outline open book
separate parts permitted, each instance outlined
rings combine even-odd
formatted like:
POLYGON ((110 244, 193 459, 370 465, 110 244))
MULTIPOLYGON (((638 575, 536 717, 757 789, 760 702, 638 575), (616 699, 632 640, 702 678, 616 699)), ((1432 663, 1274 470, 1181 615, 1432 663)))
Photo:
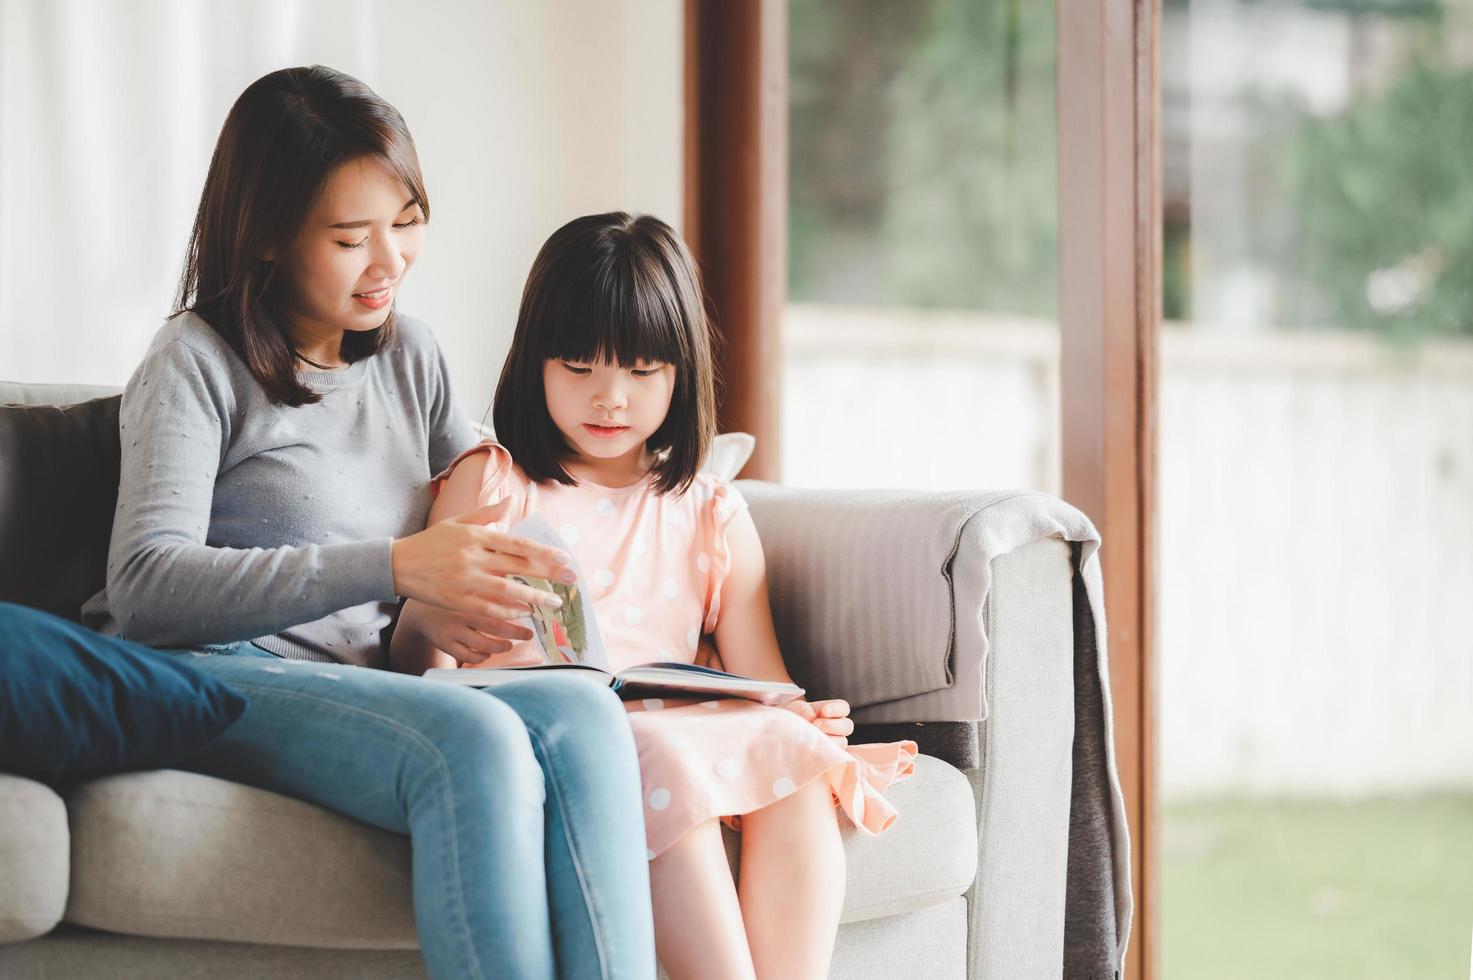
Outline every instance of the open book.
MULTIPOLYGON (((655 697, 736 697, 776 706, 802 697, 805 690, 791 683, 758 680, 692 664, 676 663, 641 664, 615 673, 610 667, 583 577, 575 562, 573 568, 579 579, 571 585, 531 577, 509 576, 540 590, 554 592, 564 601, 559 609, 535 609, 529 623, 545 658, 543 664, 491 669, 434 668, 425 672, 425 678, 478 687, 491 687, 514 680, 521 672, 565 669, 607 684, 624 699, 655 697)), ((534 514, 510 528, 508 533, 565 550, 566 546, 543 519, 534 514)))
POLYGON ((559 670, 573 672, 608 685, 623 699, 658 698, 707 698, 735 697, 775 706, 803 697, 804 689, 789 683, 758 680, 692 664, 658 663, 639 665, 614 673, 602 668, 582 664, 548 663, 547 664, 488 669, 432 668, 424 672, 426 678, 479 687, 490 687, 511 682, 528 671, 559 670))

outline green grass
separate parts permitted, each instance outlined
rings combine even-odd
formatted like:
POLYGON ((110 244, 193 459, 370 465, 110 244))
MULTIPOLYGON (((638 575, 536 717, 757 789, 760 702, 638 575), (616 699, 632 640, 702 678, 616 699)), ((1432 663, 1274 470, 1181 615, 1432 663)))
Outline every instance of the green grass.
POLYGON ((1226 800, 1166 806, 1163 842, 1163 973, 1166 980, 1267 980, 1468 978, 1470 937, 1473 932, 1473 795, 1347 802, 1226 800))

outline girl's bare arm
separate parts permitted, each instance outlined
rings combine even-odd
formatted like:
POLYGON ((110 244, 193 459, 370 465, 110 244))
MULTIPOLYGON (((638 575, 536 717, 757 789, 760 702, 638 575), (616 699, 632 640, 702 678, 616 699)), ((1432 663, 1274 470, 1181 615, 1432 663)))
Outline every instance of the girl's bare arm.
POLYGON ((791 681, 780 652, 770 610, 763 549, 750 513, 743 509, 736 515, 728 529, 727 541, 731 556, 731 566, 722 588, 720 612, 715 632, 716 647, 725 670, 764 680, 791 681))
MULTIPOLYGON (((715 633, 717 653, 725 669, 733 673, 765 680, 792 682, 781 656, 770 611, 764 556, 760 540, 749 513, 743 509, 728 528, 728 542, 732 565, 723 586, 720 613, 715 633)), ((840 699, 811 702, 805 699, 789 703, 786 707, 812 723, 838 743, 844 744, 854 728, 848 703, 840 699)))

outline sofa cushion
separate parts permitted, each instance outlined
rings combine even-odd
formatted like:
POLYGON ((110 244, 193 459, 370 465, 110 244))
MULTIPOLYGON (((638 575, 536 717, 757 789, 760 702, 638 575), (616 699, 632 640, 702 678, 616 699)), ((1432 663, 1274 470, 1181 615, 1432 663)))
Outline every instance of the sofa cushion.
POLYGON ((319 947, 394 949, 418 948, 410 901, 410 853, 408 837, 368 826, 303 801, 201 774, 163 770, 104 778, 74 787, 67 795, 73 842, 72 887, 65 918, 72 923, 126 934, 319 947))
POLYGON ((0 404, 0 568, 0 601, 15 602, 78 620, 82 604, 105 585, 106 560, 119 480, 119 397, 113 396, 66 406, 0 404))
MULTIPOLYGON (((67 796, 73 836, 72 887, 65 918, 75 924, 136 935, 347 948, 412 948, 417 945, 410 902, 409 846, 407 838, 274 793, 192 773, 163 771, 110 777, 75 787, 67 796)), ((974 800, 966 777, 946 763, 921 755, 914 775, 890 788, 901 817, 879 838, 864 837, 845 824, 844 840, 849 863, 844 922, 858 921, 937 904, 964 894, 977 869, 974 800)))
POLYGON ((69 867, 69 839, 66 809, 60 797, 52 789, 28 779, 0 774, 0 943, 10 943, 46 934, 61 920, 67 899, 69 867))
POLYGON ((31 383, 0 381, 0 405, 40 405, 63 406, 121 394, 122 389, 116 386, 57 383, 31 383))
POLYGON ((8 980, 186 980, 428 980, 424 962, 417 949, 396 951, 313 948, 130 936, 82 928, 64 923, 39 941, 0 947, 0 976, 8 980))
POLYGON ((132 768, 150 768, 178 764, 196 752, 235 721, 245 709, 245 697, 179 659, 119 638, 104 636, 49 613, 0 602, 0 770, 51 783, 132 768))

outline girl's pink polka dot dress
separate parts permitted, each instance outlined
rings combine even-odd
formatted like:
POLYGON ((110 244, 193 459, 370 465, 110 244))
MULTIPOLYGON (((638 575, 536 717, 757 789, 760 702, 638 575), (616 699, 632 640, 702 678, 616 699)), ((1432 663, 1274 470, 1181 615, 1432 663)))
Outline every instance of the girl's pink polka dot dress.
MULTIPOLYGON (((531 483, 501 445, 488 440, 462 454, 456 462, 481 453, 484 467, 479 500, 483 506, 512 498, 508 526, 536 512, 554 526, 576 558, 587 581, 607 652, 615 669, 656 661, 694 662, 702 635, 714 632, 720 612, 722 587, 730 564, 726 530, 746 503, 726 482, 702 473, 682 496, 655 494, 648 480, 623 488, 531 483)), ((858 828, 875 835, 893 823, 897 812, 882 792, 913 769, 915 742, 840 746, 790 710, 731 700, 627 702, 642 773, 649 858, 659 856, 691 828, 716 817, 739 829, 739 816, 763 808, 815 779, 825 780, 837 804, 858 828)), ((488 668, 542 662, 536 641, 526 641, 484 664, 488 668)), ((435 481, 436 492, 449 470, 435 481)))

